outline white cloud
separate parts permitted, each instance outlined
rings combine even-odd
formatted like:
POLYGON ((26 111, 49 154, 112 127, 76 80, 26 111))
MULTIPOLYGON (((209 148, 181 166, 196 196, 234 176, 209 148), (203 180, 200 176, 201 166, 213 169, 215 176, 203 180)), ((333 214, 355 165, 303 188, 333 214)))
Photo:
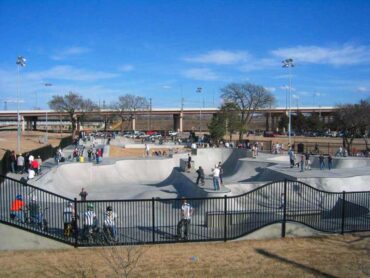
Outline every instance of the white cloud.
POLYGON ((280 66, 278 61, 275 59, 268 58, 265 58, 261 59, 250 59, 250 61, 242 66, 241 67, 240 69, 245 72, 249 72, 251 71, 268 69, 273 68, 277 68, 280 66))
POLYGON ((214 50, 206 53, 195 56, 192 56, 183 58, 185 61, 190 62, 208 64, 226 65, 235 64, 242 62, 250 58, 250 56, 247 52, 241 51, 232 51, 218 50, 214 50))
POLYGON ((118 70, 122 72, 129 72, 133 70, 134 70, 134 66, 129 64, 125 64, 127 65, 123 65, 119 67, 118 66, 118 70))
POLYGON ((211 69, 205 68, 192 68, 194 69, 190 69, 183 72, 183 75, 187 78, 197 80, 207 81, 216 80, 219 78, 216 73, 214 73, 211 69))
POLYGON ((276 91, 276 88, 274 87, 265 87, 265 89, 272 93, 276 91))
POLYGON ((171 89, 172 87, 168 85, 163 85, 162 88, 165 89, 171 89))
POLYGON ((274 50, 270 53, 275 56, 281 58, 281 59, 290 58, 294 59, 296 63, 310 63, 319 64, 344 65, 348 65, 365 64, 370 63, 370 46, 358 46, 347 44, 340 47, 335 47, 331 48, 327 47, 311 46, 300 46, 288 48, 283 48, 274 50))
POLYGON ((45 71, 33 72, 25 74, 25 78, 35 80, 46 80, 55 79, 60 80, 83 81, 94 81, 98 80, 114 78, 120 75, 116 73, 105 72, 101 71, 92 71, 84 69, 76 68, 72 66, 65 65, 63 66, 57 66, 45 71))
POLYGON ((370 88, 368 87, 362 86, 358 86, 360 87, 357 87, 356 91, 361 93, 365 93, 370 92, 370 88))
POLYGON ((81 47, 69 47, 71 48, 67 48, 56 51, 56 53, 50 57, 52 58, 50 59, 57 60, 62 60, 72 56, 76 56, 87 53, 91 51, 89 48, 81 47))

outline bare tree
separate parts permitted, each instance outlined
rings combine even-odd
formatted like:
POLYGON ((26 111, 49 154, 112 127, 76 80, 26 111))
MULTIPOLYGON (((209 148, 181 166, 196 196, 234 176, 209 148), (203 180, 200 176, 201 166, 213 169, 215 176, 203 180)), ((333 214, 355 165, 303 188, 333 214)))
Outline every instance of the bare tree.
POLYGON ((73 92, 69 92, 69 93, 63 96, 56 95, 52 97, 52 98, 48 103, 50 108, 60 112, 67 112, 69 116, 72 126, 72 134, 74 137, 76 131, 77 123, 85 117, 87 112, 91 112, 97 110, 97 106, 89 99, 85 99, 81 96, 73 92))
POLYGON ((246 131, 248 126, 252 120, 257 109, 269 107, 274 104, 275 100, 274 96, 267 90, 263 86, 256 85, 249 83, 232 83, 221 89, 221 96, 225 103, 234 103, 240 115, 239 122, 239 140, 242 140, 243 135, 246 131))
POLYGON ((368 134, 370 126, 370 99, 366 100, 362 100, 357 104, 352 104, 338 105, 336 113, 334 115, 334 121, 333 123, 337 129, 343 131, 343 147, 347 149, 348 153, 351 154, 352 152, 352 143, 355 138, 363 138, 365 141, 367 152, 369 148, 368 145, 368 134))
POLYGON ((122 123, 121 131, 123 131, 123 122, 128 119, 130 120, 134 119, 138 110, 143 109, 148 107, 148 102, 146 98, 144 97, 128 94, 119 97, 118 101, 114 106, 117 111, 122 123))

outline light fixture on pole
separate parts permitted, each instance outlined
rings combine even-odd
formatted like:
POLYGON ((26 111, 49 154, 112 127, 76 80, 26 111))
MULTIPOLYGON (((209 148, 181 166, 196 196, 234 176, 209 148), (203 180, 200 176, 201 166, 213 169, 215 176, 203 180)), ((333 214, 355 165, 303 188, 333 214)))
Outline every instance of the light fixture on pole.
MULTIPOLYGON (((45 143, 48 143, 48 112, 46 109, 46 130, 45 143)), ((45 83, 44 86, 46 87, 50 87, 54 85, 50 83, 49 83, 45 83)))
MULTIPOLYGON (((200 107, 199 122, 199 132, 201 132, 201 128, 202 116, 202 99, 200 102, 200 107)), ((202 87, 198 87, 196 90, 197 93, 201 94, 202 92, 202 87)))
POLYGON ((20 128, 20 123, 19 104, 19 97, 20 79, 20 67, 25 67, 26 65, 26 59, 22 56, 18 56, 16 61, 17 67, 17 73, 18 71, 17 78, 18 76, 17 81, 17 153, 20 153, 21 151, 20 128))
POLYGON ((282 61, 283 65, 281 66, 284 68, 288 68, 289 70, 289 119, 288 132, 288 136, 289 146, 291 146, 291 88, 291 78, 292 80, 291 72, 291 68, 294 67, 293 59, 289 58, 282 61))

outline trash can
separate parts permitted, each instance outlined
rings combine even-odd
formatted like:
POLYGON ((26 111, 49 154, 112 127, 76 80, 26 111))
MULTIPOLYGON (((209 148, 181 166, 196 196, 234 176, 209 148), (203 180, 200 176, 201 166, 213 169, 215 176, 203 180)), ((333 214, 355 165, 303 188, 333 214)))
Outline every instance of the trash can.
POLYGON ((197 155, 197 149, 196 148, 192 148, 191 151, 192 156, 193 155, 197 155))
POLYGON ((84 163, 84 157, 82 156, 79 157, 79 162, 82 163, 84 163))

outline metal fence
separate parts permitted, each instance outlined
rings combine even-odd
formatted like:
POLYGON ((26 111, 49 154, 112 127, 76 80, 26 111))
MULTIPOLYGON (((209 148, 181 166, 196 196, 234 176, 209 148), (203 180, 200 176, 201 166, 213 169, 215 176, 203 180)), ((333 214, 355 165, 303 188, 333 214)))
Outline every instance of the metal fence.
POLYGON ((343 192, 335 193, 322 191, 301 182, 286 180, 272 182, 242 195, 230 197, 192 198, 187 199, 193 210, 187 233, 183 225, 180 230, 182 199, 163 199, 157 198, 138 200, 90 200, 86 202, 69 199, 64 197, 3 176, 4 181, 0 188, 0 222, 26 230, 75 246, 89 246, 117 244, 121 245, 153 243, 167 243, 181 241, 187 236, 186 241, 217 241, 234 239, 248 234, 265 226, 275 223, 282 223, 281 236, 285 237, 285 226, 287 222, 299 222, 320 231, 335 233, 340 233, 370 230, 370 192, 343 192), (116 215, 114 233, 105 224, 107 209, 110 206, 116 215), (22 195, 22 200, 26 206, 15 218, 11 217, 17 195, 22 195), (71 225, 65 226, 64 215, 71 202, 74 220, 71 225), (86 225, 86 216, 96 214, 95 229, 86 225), (32 216, 35 205, 38 204, 38 214, 32 216), (180 231, 181 238, 177 237, 180 231))

